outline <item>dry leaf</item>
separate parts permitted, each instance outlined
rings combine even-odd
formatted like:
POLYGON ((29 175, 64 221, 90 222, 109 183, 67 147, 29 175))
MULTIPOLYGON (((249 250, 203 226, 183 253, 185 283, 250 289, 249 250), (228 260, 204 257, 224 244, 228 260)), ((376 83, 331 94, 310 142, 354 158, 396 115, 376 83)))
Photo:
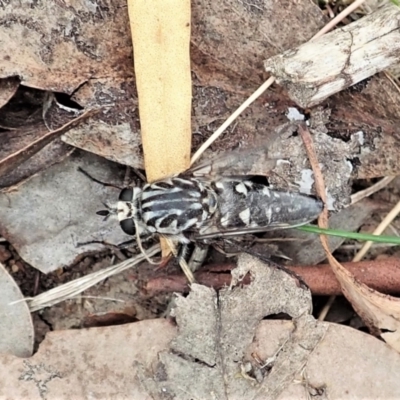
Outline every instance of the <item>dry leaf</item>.
MULTIPOLYGON (((64 116, 56 121, 46 121, 46 117, 43 119, 40 117, 35 124, 29 124, 25 127, 4 133, 7 134, 6 143, 9 147, 3 153, 0 162, 0 176, 6 174, 19 166, 41 150, 68 130, 76 126, 91 115, 95 114, 96 110, 93 110, 82 113, 78 112, 74 115, 64 116)), ((44 107, 43 114, 46 111, 44 107)), ((52 104, 51 100, 49 103, 52 104)))
POLYGON ((131 0, 128 4, 133 42, 136 83, 138 91, 142 141, 144 150, 145 166, 147 178, 150 182, 182 171, 188 168, 189 164, 191 141, 191 83, 189 50, 190 36, 190 0, 159 0, 150 2, 143 0, 131 0))
POLYGON ((249 272, 254 280, 248 286, 229 288, 217 293, 206 287, 195 284, 192 293, 185 299, 179 296, 175 310, 178 328, 165 319, 149 320, 113 327, 58 331, 49 333, 33 357, 22 359, 9 355, 0 355, 0 396, 16 398, 28 397, 32 399, 54 398, 61 399, 97 397, 108 398, 163 399, 168 398, 191 399, 271 399, 348 398, 396 398, 400 396, 400 356, 379 340, 350 328, 316 321, 308 313, 312 304, 309 291, 298 286, 296 279, 249 256, 241 256, 240 266, 234 273, 236 283, 249 272), (265 315, 278 313, 282 311, 294 317, 293 321, 260 321, 265 315))
MULTIPOLYGON (((115 162, 143 170, 143 158, 141 146, 140 130, 135 83, 132 75, 132 67, 124 65, 124 76, 118 77, 112 75, 102 78, 92 79, 73 94, 72 99, 86 109, 101 109, 100 113, 93 118, 88 119, 87 122, 74 129, 69 130, 62 138, 68 144, 99 155, 115 162)), ((126 50, 131 51, 130 43, 126 50)), ((126 59, 125 64, 130 60, 126 59)))
MULTIPOLYGON (((387 295, 378 292, 357 281, 352 274, 337 262, 335 258, 327 253, 328 259, 332 267, 335 274, 341 285, 344 296, 349 300, 356 311, 366 324, 373 334, 379 335, 390 345, 400 353, 400 299, 387 295)), ((327 251, 329 251, 323 240, 321 239, 327 251)))
POLYGON ((11 354, 20 357, 30 357, 33 351, 34 333, 32 320, 30 311, 18 286, 14 280, 0 262, 0 353, 5 354, 11 354))
MULTIPOLYGON (((64 137, 67 143, 91 151, 115 161, 138 168, 143 166, 139 146, 140 141, 136 94, 132 66, 132 48, 130 35, 128 14, 125 0, 116 0, 105 4, 74 1, 70 3, 38 1, 28 7, 23 3, 8 3, 0 8, 0 20, 7 20, 7 24, 0 27, 0 46, 2 53, 0 64, 0 78, 17 76, 22 85, 47 91, 72 94, 72 99, 81 105, 84 109, 101 108, 101 113, 75 130, 74 135, 64 137), (97 131, 115 133, 112 139, 97 131)), ((6 91, 3 98, 9 97, 6 91)))
MULTIPOLYGON (((55 398, 61 400, 90 398, 95 393, 98 398, 158 399, 168 394, 161 380, 170 378, 159 363, 158 353, 168 351, 172 339, 176 338, 177 328, 166 319, 154 319, 131 324, 102 328, 64 330, 49 332, 34 356, 22 359, 11 355, 0 355, 0 397, 25 398, 39 400, 55 398), (159 391, 153 383, 152 377, 161 381, 159 391), (150 377, 143 379, 143 368, 150 377), (152 386, 154 392, 147 390, 152 386)), ((307 400, 311 398, 354 399, 379 399, 398 398, 400 394, 400 356, 379 340, 356 330, 344 326, 318 322, 328 329, 323 339, 307 359, 303 374, 287 385, 278 398, 282 400, 291 399, 307 400)), ((293 327, 292 321, 264 320, 257 329, 252 344, 246 349, 245 358, 251 359, 255 354, 263 361, 274 356, 279 349, 290 337, 293 327)), ((255 398, 248 395, 243 397, 231 391, 218 398, 211 390, 211 382, 207 381, 202 385, 203 391, 198 398, 208 400, 245 398, 251 400, 255 398)), ((199 375, 191 382, 182 381, 174 388, 178 399, 188 399, 191 393, 185 392, 185 385, 199 385, 199 375)), ((249 381, 240 372, 240 365, 237 365, 236 380, 244 385, 252 384, 254 393, 259 384, 255 381, 249 381)))
POLYGON ((0 45, 3 56, 0 63, 0 77, 19 77, 22 85, 57 92, 71 93, 88 81, 111 76, 116 79, 126 77, 131 61, 130 39, 128 32, 128 17, 126 11, 126 2, 122 0, 113 1, 107 4, 102 4, 74 1, 70 3, 58 2, 49 2, 40 0, 28 7, 23 3, 6 3, 0 9, 0 20, 7 20, 7 24, 1 26, 0 45))
POLYGON ((194 63, 193 68, 202 83, 212 86, 226 88, 230 91, 247 91, 251 88, 255 89, 264 79, 262 63, 264 59, 301 44, 310 39, 325 23, 325 18, 319 7, 312 2, 301 0, 295 2, 291 0, 246 2, 231 0, 203 0, 199 2, 193 2, 193 33, 192 38, 194 63))

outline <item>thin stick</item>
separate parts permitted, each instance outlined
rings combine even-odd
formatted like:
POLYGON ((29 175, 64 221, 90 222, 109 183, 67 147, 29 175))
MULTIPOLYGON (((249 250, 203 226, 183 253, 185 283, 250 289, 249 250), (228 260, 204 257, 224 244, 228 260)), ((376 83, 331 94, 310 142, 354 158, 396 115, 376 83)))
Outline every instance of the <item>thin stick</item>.
MULTIPOLYGON (((73 298, 82 292, 107 278, 123 271, 145 260, 143 253, 118 264, 101 270, 74 280, 38 295, 32 298, 25 298, 24 301, 27 301, 30 311, 33 312, 53 305, 65 300, 73 298)), ((147 250, 147 255, 152 256, 160 252, 160 245, 156 245, 147 250)))
MULTIPOLYGON (((373 234, 380 235, 387 227, 397 216, 400 212, 400 200, 393 209, 388 213, 384 219, 378 226, 374 231, 373 234)), ((352 261, 357 262, 361 260, 366 254, 372 246, 373 242, 367 241, 356 254, 352 261)), ((318 320, 324 320, 332 305, 336 297, 337 296, 330 296, 327 302, 321 311, 318 317, 318 320)))
POLYGON ((318 38, 332 29, 340 22, 351 13, 365 2, 365 0, 357 0, 352 3, 340 13, 326 25, 315 35, 313 36, 311 40, 318 38))
POLYGON ((373 185, 364 190, 362 190, 358 192, 351 195, 351 204, 354 204, 366 197, 368 197, 373 194, 387 186, 395 177, 394 176, 392 177, 386 177, 382 179, 373 185))
MULTIPOLYGON (((383 233, 383 232, 393 220, 397 217, 400 212, 400 200, 387 215, 374 231, 373 234, 379 235, 383 233)), ((354 262, 360 261, 363 258, 370 248, 372 246, 373 242, 370 241, 366 241, 364 245, 359 251, 353 259, 354 262)))
POLYGON ((254 93, 233 112, 227 119, 201 146, 194 154, 191 159, 191 165, 198 160, 204 151, 227 129, 245 109, 253 103, 257 98, 261 96, 264 91, 275 81, 275 77, 270 77, 267 81, 262 84, 254 93))

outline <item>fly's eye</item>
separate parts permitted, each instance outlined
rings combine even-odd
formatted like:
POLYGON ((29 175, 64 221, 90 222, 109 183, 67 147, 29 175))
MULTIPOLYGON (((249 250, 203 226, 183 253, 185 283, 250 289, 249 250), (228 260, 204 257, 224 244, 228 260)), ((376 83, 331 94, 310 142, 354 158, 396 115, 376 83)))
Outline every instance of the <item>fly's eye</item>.
POLYGON ((132 218, 127 218, 120 221, 120 226, 124 233, 128 234, 129 235, 135 235, 136 232, 135 225, 132 218))
POLYGON ((125 188, 120 192, 119 199, 120 201, 131 202, 133 199, 133 188, 125 188))

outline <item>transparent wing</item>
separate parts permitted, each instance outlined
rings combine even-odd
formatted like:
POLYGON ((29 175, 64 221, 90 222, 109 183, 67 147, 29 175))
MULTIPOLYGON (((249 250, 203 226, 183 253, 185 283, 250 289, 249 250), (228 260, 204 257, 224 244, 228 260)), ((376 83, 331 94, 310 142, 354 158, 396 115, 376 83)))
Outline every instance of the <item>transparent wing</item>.
POLYGON ((285 134, 292 133, 296 130, 296 126, 292 123, 283 125, 276 130, 267 134, 258 135, 249 147, 240 148, 221 154, 198 163, 185 173, 198 178, 204 177, 211 180, 217 179, 220 177, 229 177, 250 175, 260 175, 267 176, 275 166, 279 158, 279 137, 285 134))

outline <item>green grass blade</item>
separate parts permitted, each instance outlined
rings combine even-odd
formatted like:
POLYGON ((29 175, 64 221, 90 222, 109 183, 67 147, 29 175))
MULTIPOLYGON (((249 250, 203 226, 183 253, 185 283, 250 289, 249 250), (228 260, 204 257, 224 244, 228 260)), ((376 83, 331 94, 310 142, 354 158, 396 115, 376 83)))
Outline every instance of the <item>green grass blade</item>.
POLYGON ((369 241, 381 243, 392 244, 396 244, 400 245, 400 237, 394 236, 388 236, 359 233, 333 229, 323 229, 313 225, 305 225, 297 228, 297 229, 303 231, 318 234, 323 234, 331 236, 344 237, 342 238, 364 241, 369 241))

